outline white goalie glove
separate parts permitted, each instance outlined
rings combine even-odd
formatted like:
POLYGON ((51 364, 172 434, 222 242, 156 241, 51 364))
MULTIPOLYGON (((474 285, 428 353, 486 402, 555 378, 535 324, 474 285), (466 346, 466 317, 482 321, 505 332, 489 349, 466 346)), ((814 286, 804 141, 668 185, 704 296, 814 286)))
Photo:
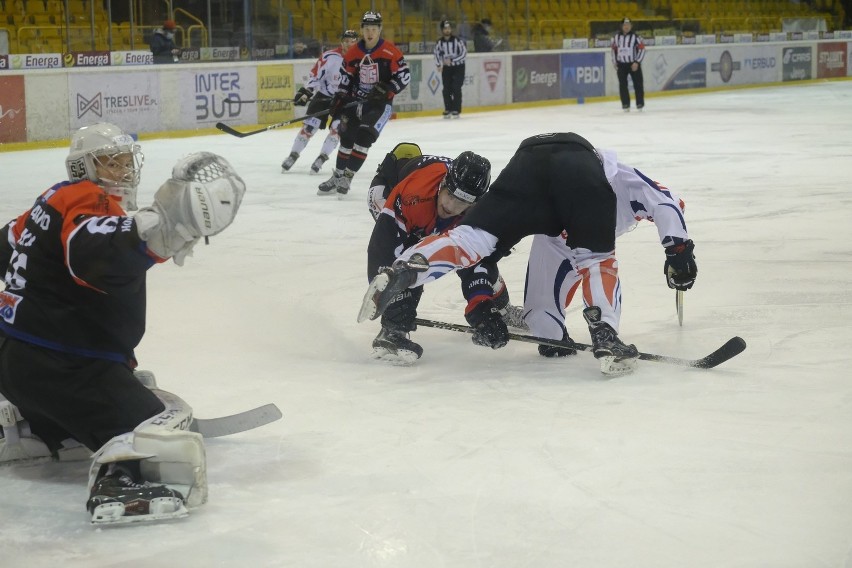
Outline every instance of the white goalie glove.
POLYGON ((152 205, 139 211, 135 217, 137 229, 142 240, 146 241, 149 250, 162 259, 173 258, 176 264, 182 265, 186 257, 200 238, 216 235, 231 224, 238 210, 245 191, 245 184, 229 163, 223 157, 207 152, 198 152, 185 157, 174 166, 171 177, 157 191, 152 205))

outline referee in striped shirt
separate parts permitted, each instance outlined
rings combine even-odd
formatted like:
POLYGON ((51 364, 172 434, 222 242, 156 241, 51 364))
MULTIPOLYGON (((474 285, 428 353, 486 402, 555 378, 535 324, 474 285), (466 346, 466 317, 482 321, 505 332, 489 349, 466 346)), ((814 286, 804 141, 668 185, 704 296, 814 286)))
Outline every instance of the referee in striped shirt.
POLYGON ((632 78, 634 89, 637 109, 641 110, 644 106, 644 89, 641 63, 645 55, 644 43, 640 37, 632 31, 632 24, 630 18, 623 18, 621 26, 621 31, 614 36, 611 46, 613 62, 616 67, 619 84, 619 92, 623 110, 628 113, 630 109, 630 97, 628 87, 628 75, 632 78))
POLYGON ((452 25, 450 21, 446 20, 441 22, 442 35, 438 40, 434 49, 434 55, 437 67, 442 76, 443 89, 442 91, 445 109, 443 113, 444 118, 459 118, 462 106, 462 88, 465 77, 465 62, 467 50, 465 42, 452 34, 452 25))

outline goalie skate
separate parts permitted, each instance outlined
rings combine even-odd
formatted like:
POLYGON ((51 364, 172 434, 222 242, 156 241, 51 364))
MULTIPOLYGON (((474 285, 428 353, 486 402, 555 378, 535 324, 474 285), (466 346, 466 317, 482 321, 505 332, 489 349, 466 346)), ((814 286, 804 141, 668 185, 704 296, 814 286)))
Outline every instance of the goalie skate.
POLYGON ((164 485, 146 483, 136 483, 126 475, 102 477, 92 489, 90 498, 87 502, 87 508, 92 515, 91 522, 98 525, 109 525, 161 521, 184 517, 188 515, 182 495, 178 492, 164 485))

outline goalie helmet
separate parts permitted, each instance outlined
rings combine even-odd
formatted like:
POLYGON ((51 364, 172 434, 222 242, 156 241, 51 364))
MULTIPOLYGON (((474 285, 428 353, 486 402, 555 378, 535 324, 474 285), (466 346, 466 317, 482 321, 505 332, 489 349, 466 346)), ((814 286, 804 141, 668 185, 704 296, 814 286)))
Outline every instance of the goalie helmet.
POLYGON ((372 11, 368 11, 364 13, 362 18, 361 25, 363 27, 369 25, 382 26, 382 17, 381 13, 372 11))
POLYGON ((109 194, 117 198, 125 210, 136 210, 136 195, 141 176, 141 170, 144 160, 140 147, 132 137, 113 124, 107 123, 99 123, 81 128, 72 135, 69 154, 66 159, 66 167, 70 182, 88 180, 100 186, 109 194))
POLYGON ((490 162, 485 158, 470 151, 464 151, 453 161, 445 178, 444 183, 448 191, 456 198, 469 203, 474 203, 486 193, 490 185, 490 162))

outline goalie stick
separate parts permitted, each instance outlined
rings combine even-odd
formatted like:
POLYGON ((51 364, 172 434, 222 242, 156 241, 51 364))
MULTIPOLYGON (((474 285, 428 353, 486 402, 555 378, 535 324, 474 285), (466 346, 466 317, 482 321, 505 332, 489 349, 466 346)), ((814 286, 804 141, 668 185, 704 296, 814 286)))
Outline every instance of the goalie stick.
MULTIPOLYGON (((242 138, 250 136, 292 124, 304 121, 311 118, 317 118, 325 116, 330 113, 330 109, 309 115, 269 125, 260 129, 244 132, 239 131, 228 125, 222 122, 217 122, 215 127, 221 131, 237 137, 242 138)), ((341 108, 350 108, 360 103, 357 101, 353 101, 346 104, 341 108)))
POLYGON ((275 404, 270 403, 265 405, 232 415, 214 418, 193 418, 189 431, 201 433, 204 438, 210 438, 226 436, 257 428, 278 420, 284 416, 275 404))
MULTIPOLYGON (((0 405, 0 424, 3 428, 0 438, 0 466, 24 462, 31 464, 53 461, 74 461, 90 459, 91 451, 81 445, 67 448, 60 448, 54 457, 41 442, 25 436, 20 436, 17 419, 19 415, 4 422, 4 408, 11 414, 11 405, 0 405)), ((283 415, 275 404, 270 403, 259 407, 231 415, 213 418, 193 418, 188 430, 199 433, 205 438, 223 437, 257 428, 281 419, 283 415)))
MULTIPOLYGON (((745 341, 739 337, 733 337, 712 353, 700 359, 686 359, 640 352, 639 359, 689 367, 709 369, 717 366, 744 351, 746 347, 745 341)), ((471 333, 473 329, 468 326, 417 318, 413 321, 418 325, 466 333, 471 333)), ((567 343, 557 340, 518 334, 509 332, 508 337, 513 340, 557 347, 570 347, 567 343)), ((571 345, 578 351, 592 351, 593 347, 587 344, 575 343, 571 345)))

